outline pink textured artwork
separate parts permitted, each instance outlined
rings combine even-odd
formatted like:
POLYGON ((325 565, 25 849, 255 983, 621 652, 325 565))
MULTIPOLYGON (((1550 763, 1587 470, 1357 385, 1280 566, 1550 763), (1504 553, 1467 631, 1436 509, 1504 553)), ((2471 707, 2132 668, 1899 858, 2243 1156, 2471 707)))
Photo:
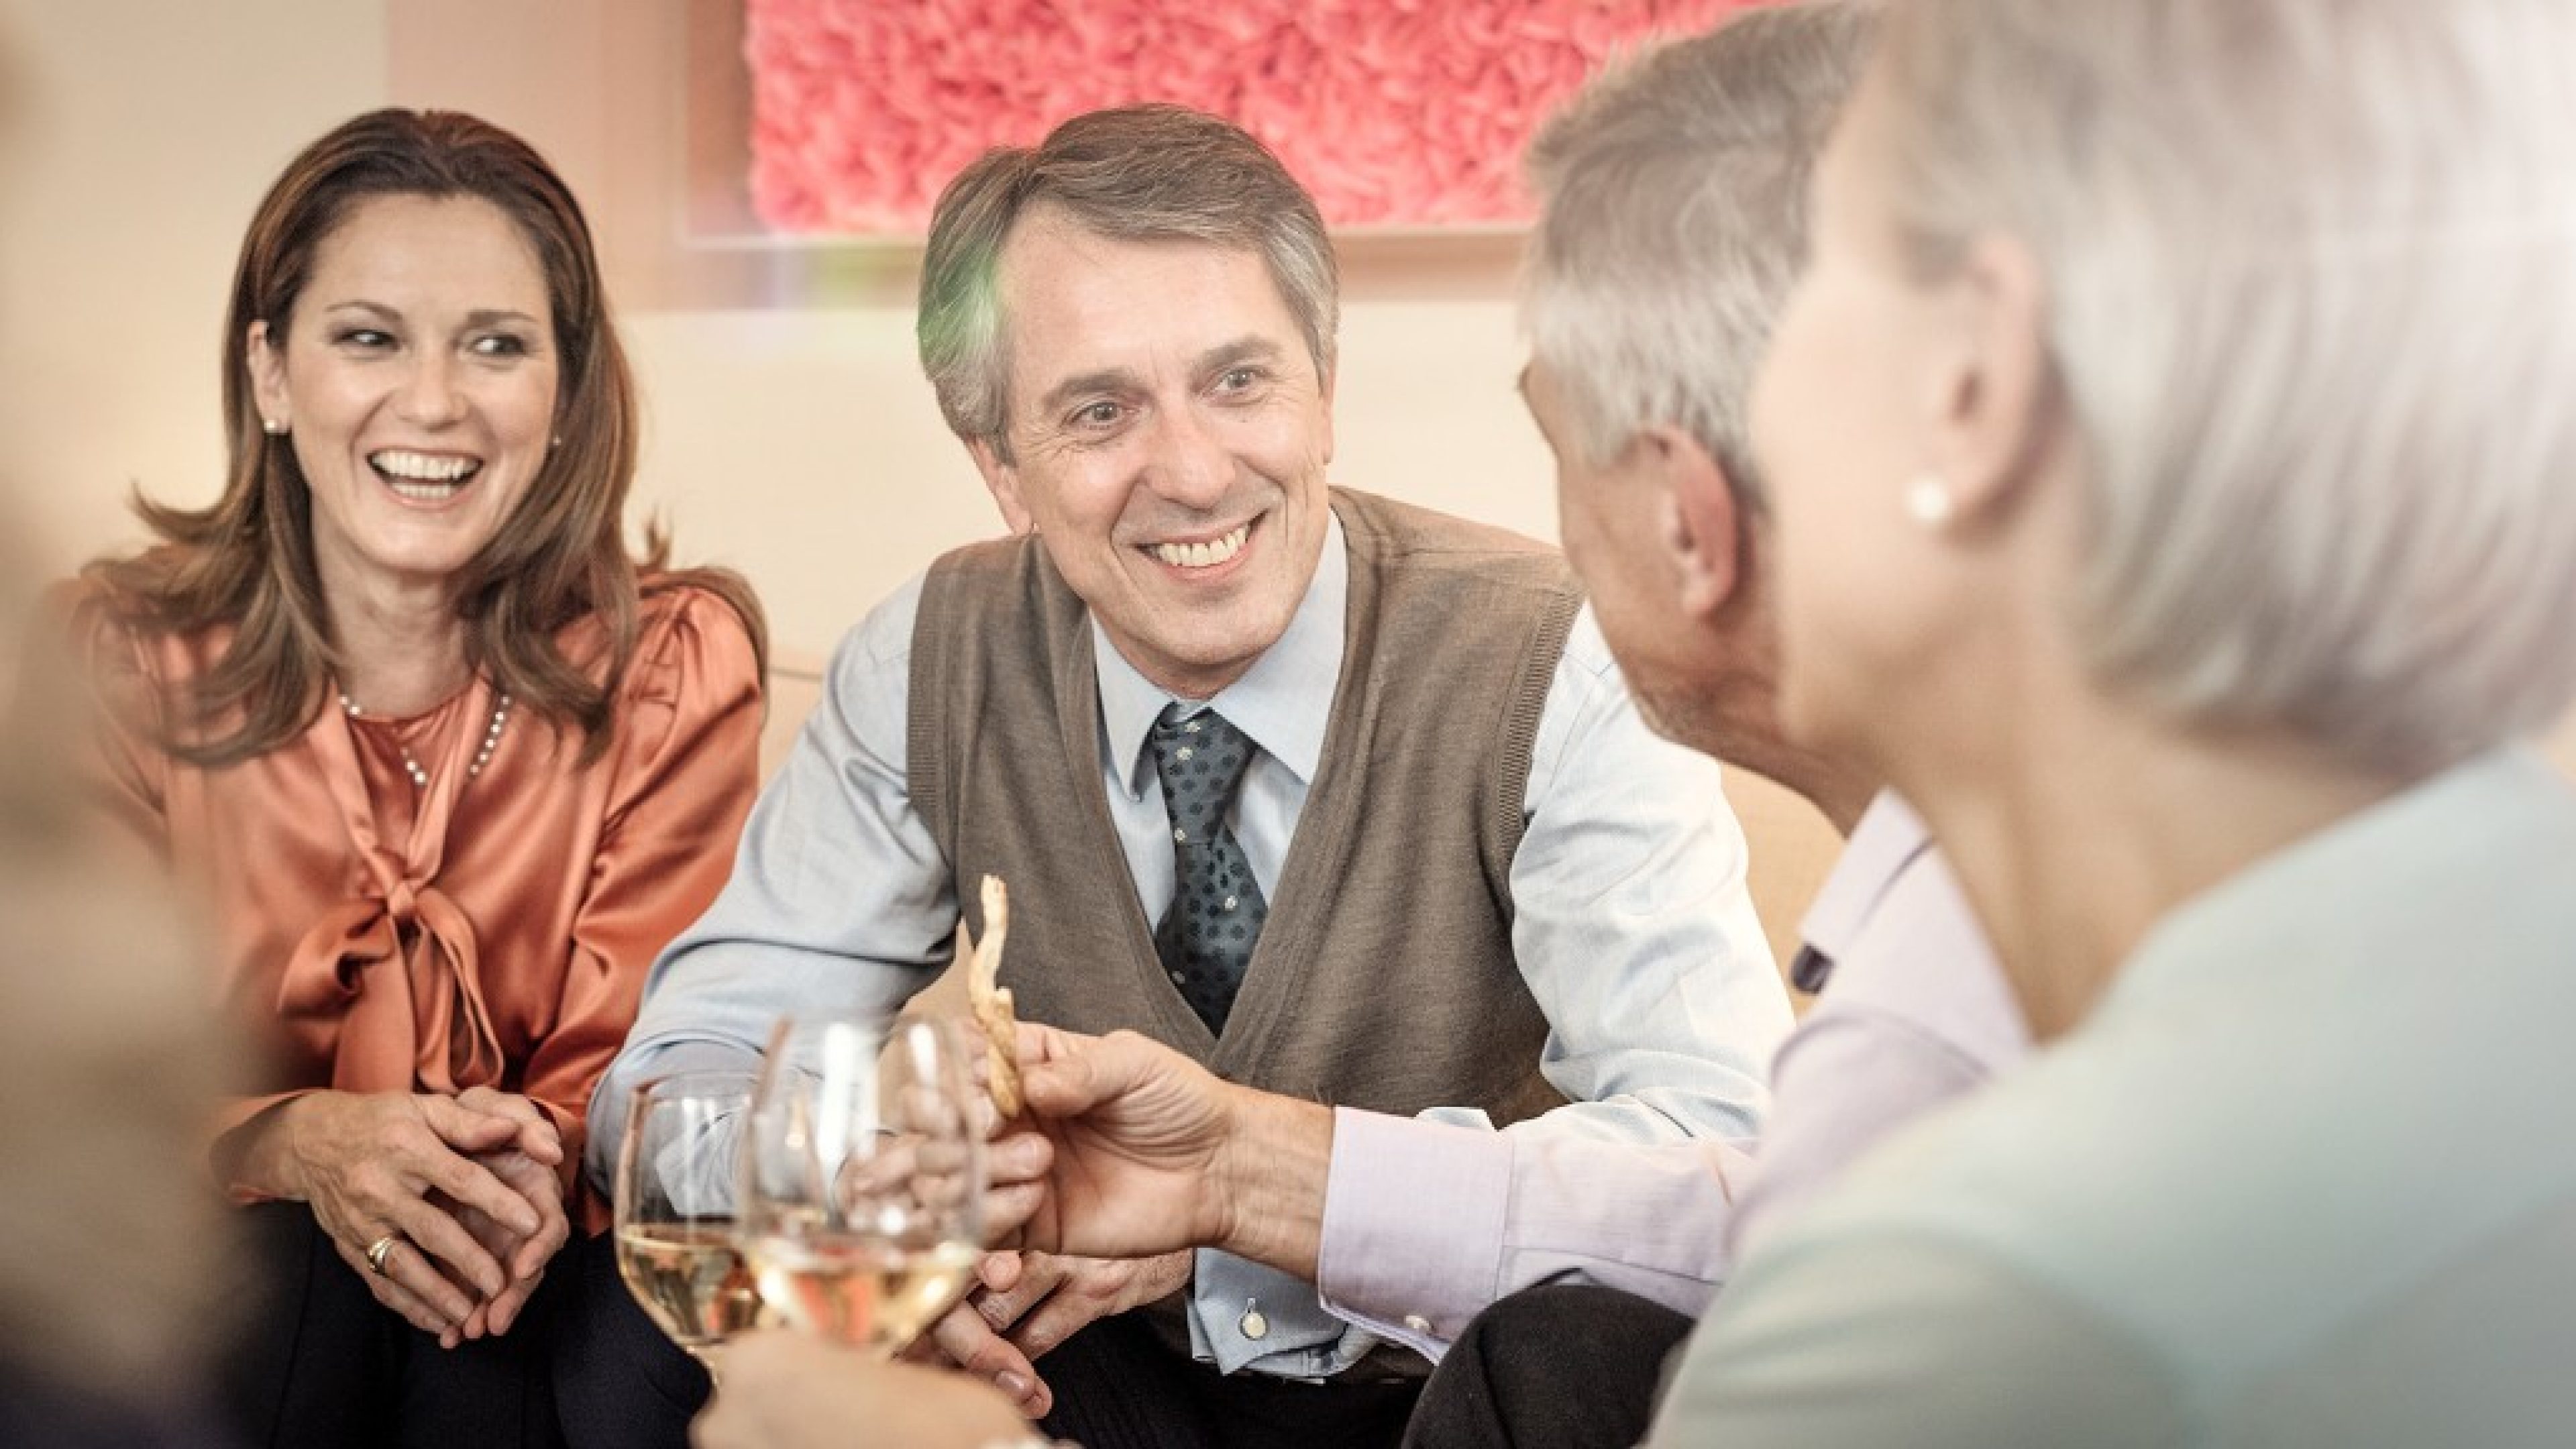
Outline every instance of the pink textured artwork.
POLYGON ((1312 191, 1333 226, 1512 223, 1530 213, 1518 176, 1519 153, 1536 124, 1608 58, 1653 36, 1698 31, 1749 0, 745 0, 745 45, 753 83, 753 201, 768 226, 793 233, 920 233, 945 181, 990 146, 1032 144, 1065 117, 1099 107, 1145 101, 1173 101, 1229 116, 1265 141, 1312 191))

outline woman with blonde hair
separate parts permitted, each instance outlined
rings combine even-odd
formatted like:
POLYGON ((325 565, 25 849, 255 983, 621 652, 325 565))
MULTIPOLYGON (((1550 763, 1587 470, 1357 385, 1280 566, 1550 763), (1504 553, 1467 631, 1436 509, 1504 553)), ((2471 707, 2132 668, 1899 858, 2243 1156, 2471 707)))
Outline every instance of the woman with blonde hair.
POLYGON ((229 480, 208 508, 140 505, 162 542, 139 556, 94 564, 74 591, 75 626, 109 709, 103 768, 114 805, 211 907, 220 995, 268 1045, 264 1089, 226 1103, 209 1129, 215 1171, 273 1251, 272 1309, 255 1323, 234 1379, 237 1406, 253 1442, 546 1443, 557 1435, 542 1349, 552 1299, 530 1298, 571 1233, 606 1221, 577 1174, 587 1097, 627 1031, 652 956, 721 886, 754 786, 763 638, 757 605, 732 575, 665 570, 660 542, 631 553, 623 516, 635 465, 636 403, 582 212, 558 176, 518 138, 464 114, 383 110, 344 123, 295 159, 258 208, 242 251, 223 339, 229 480))
POLYGON ((1896 0, 1869 71, 1816 176, 1814 257, 1776 333, 1751 409, 1755 452, 1776 504, 1785 722, 1807 743, 1864 757, 1922 810, 1986 923, 2044 1049, 2033 1065, 1896 1141, 1757 1245, 1688 1350, 1653 1445, 2563 1444, 2576 1415, 2565 1306, 2576 1294, 2576 1061, 2559 1037, 2576 1004, 2576 794, 2525 746, 2576 693, 2576 366, 2576 6, 2546 0, 1896 0))

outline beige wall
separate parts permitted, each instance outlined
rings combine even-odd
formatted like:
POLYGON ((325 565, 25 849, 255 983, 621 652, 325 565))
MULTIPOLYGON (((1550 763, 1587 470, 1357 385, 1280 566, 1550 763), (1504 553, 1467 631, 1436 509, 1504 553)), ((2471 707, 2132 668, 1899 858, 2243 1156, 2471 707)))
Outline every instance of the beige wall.
POLYGON ((348 0, 0 0, 0 37, 12 52, 28 123, 10 167, 0 296, 0 471, 38 530, 34 554, 56 571, 87 555, 137 538, 122 501, 136 483, 163 497, 202 502, 220 486, 216 340, 235 246, 262 188, 294 150, 337 119, 383 100, 387 78, 381 6, 348 0))

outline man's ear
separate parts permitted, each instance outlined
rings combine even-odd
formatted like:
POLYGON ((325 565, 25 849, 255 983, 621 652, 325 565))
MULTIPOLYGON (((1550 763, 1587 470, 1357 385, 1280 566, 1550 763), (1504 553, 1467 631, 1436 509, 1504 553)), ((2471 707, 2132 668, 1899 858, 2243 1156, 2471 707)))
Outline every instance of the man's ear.
POLYGON ((968 441, 967 447, 1010 532, 1016 536, 1035 532, 1034 521, 1021 495, 1015 465, 1003 461, 995 447, 987 440, 968 441))
POLYGON ((1935 474, 1949 487, 1958 517, 1968 521, 2012 507, 2059 422, 2046 337, 2046 294, 2039 263, 2024 244, 2008 238, 1987 236, 1971 246, 1956 276, 1945 284, 1952 293, 1946 315, 1952 338, 1932 380, 1930 401, 1935 474))
POLYGON ((1328 368, 1319 374, 1319 379, 1322 425, 1322 444, 1320 461, 1327 466, 1332 462, 1335 449, 1334 420, 1334 386, 1336 373, 1328 368))
POLYGON ((1687 430, 1659 424, 1641 433, 1631 446, 1650 450, 1642 461, 1651 467, 1663 514, 1663 539, 1680 592, 1677 603, 1688 617, 1709 620, 1724 610, 1737 594, 1742 556, 1740 508, 1724 466, 1687 430))

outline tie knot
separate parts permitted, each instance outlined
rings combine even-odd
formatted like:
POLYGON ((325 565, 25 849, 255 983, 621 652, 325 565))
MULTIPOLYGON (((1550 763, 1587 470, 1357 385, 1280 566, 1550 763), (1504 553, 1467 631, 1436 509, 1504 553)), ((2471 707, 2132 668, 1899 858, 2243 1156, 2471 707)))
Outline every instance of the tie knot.
POLYGON ((1170 816, 1184 846, 1211 838, 1224 816, 1254 752, 1249 737, 1213 710, 1203 710, 1185 718, 1181 704, 1167 706, 1153 728, 1150 739, 1170 816))

